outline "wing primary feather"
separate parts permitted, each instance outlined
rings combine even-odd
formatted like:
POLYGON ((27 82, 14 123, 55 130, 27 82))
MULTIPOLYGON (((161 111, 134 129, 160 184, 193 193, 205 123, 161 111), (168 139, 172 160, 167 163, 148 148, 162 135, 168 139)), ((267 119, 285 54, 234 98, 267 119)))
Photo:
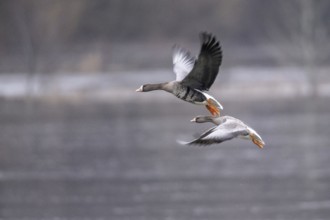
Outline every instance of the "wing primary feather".
POLYGON ((195 63, 193 68, 191 71, 182 81, 183 84, 190 87, 201 90, 209 90, 216 78, 219 70, 219 68, 222 62, 222 51, 221 46, 219 42, 215 37, 215 36, 211 34, 203 31, 200 35, 201 45, 201 49, 198 58, 195 63))
POLYGON ((183 145, 208 145, 213 144, 208 140, 203 140, 203 138, 207 136, 213 132, 217 127, 218 126, 215 126, 207 130, 200 135, 201 136, 191 141, 186 142, 184 141, 179 141, 177 142, 183 145))

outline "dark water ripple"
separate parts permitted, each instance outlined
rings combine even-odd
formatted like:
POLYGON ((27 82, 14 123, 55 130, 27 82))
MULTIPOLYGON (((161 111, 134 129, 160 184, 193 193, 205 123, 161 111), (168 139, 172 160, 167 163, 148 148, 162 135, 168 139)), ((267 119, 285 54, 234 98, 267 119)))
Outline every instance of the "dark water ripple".
POLYGON ((81 103, 35 101, 28 104, 22 101, 1 101, 2 107, 0 114, 1 125, 0 140, 0 211, 1 219, 126 219, 142 220, 165 219, 243 219, 247 220, 282 219, 298 220, 329 219, 330 213, 330 145, 329 130, 330 118, 328 100, 313 100, 313 103, 305 99, 275 100, 271 103, 258 101, 250 102, 226 102, 226 111, 248 123, 260 133, 267 143, 265 149, 260 150, 248 141, 237 140, 206 148, 179 146, 175 139, 188 139, 212 125, 193 125, 188 121, 196 114, 207 113, 200 107, 191 108, 191 104, 165 103, 99 103, 95 102, 81 103), (311 104, 319 106, 311 110, 305 106, 311 104))

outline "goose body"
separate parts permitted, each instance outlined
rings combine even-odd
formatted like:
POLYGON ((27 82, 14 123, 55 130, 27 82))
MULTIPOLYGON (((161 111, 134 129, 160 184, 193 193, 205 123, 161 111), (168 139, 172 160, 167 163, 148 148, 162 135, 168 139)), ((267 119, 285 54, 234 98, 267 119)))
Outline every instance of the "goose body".
POLYGON ((176 80, 169 82, 153 84, 147 84, 143 85, 135 91, 140 92, 145 92, 157 90, 163 90, 168 92, 183 100, 194 104, 205 105, 212 115, 219 116, 220 112, 223 108, 222 106, 215 98, 204 92, 210 88, 214 82, 219 70, 222 60, 222 52, 220 44, 213 35, 204 32, 200 34, 201 44, 201 50, 197 60, 189 54, 191 53, 186 50, 177 46, 174 46, 173 53, 173 70, 176 75, 176 80))
POLYGON ((189 142, 180 142, 181 144, 190 145, 209 145, 219 143, 235 138, 249 139, 260 148, 264 147, 265 143, 257 132, 240 120, 231 116, 223 116, 219 117, 209 116, 198 116, 191 120, 197 123, 211 122, 217 125, 209 129, 202 134, 197 138, 189 142))

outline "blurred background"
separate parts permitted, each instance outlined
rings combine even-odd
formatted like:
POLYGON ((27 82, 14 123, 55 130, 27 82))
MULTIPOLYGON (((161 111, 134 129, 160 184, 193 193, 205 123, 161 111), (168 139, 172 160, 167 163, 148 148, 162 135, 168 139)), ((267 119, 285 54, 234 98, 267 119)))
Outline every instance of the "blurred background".
POLYGON ((180 1, 74 0, 0 0, 0 219, 51 219, 55 220, 78 219, 118 219, 122 220, 175 219, 279 219, 330 219, 330 142, 329 134, 330 114, 330 67, 330 2, 325 0, 275 0, 271 1, 253 0, 212 0, 180 1), (244 121, 258 132, 267 144, 262 151, 249 141, 235 140, 208 147, 188 147, 177 144, 176 140, 186 140, 212 126, 211 124, 193 124, 189 122, 195 115, 208 114, 205 108, 186 103, 164 92, 134 93, 139 85, 173 80, 172 65, 172 45, 179 44, 198 56, 200 45, 198 34, 202 31, 212 32, 221 42, 224 56, 220 72, 210 91, 224 106, 223 115, 231 115, 244 121))

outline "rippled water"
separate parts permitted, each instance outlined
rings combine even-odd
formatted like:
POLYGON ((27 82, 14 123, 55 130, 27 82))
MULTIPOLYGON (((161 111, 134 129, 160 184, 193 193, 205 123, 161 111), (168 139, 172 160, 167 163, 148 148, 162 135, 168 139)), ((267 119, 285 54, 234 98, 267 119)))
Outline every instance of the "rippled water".
POLYGON ((205 148, 181 146, 176 143, 177 138, 185 140, 213 125, 207 124, 199 125, 188 122, 192 117, 206 112, 203 107, 193 107, 188 103, 160 101, 110 102, 94 102, 34 101, 30 102, 2 100, 0 114, 1 125, 0 140, 0 211, 1 219, 132 219, 150 220, 159 219, 242 219, 246 220, 283 219, 293 220, 330 219, 330 140, 329 135, 330 113, 329 99, 312 100, 305 98, 298 99, 264 100, 239 102, 223 100, 226 112, 241 119, 259 132, 267 144, 262 151, 249 141, 235 140, 205 148), (317 107, 309 108, 312 104, 317 107))

